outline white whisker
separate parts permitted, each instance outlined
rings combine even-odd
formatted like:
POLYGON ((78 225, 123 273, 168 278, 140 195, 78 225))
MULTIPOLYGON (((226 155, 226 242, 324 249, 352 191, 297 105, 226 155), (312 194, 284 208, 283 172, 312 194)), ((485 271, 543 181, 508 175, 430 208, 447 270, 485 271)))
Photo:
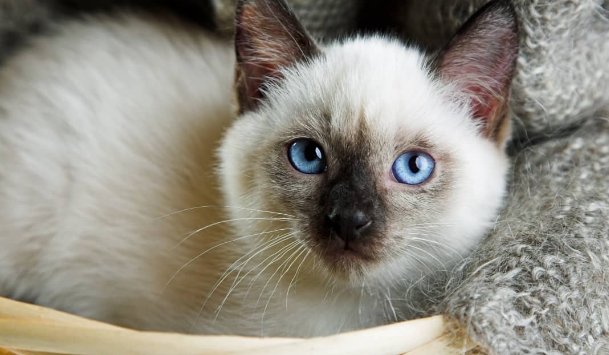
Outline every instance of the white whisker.
POLYGON ((264 333, 264 318, 269 305, 273 296, 281 281, 283 277, 288 271, 300 254, 295 257, 296 253, 302 249, 301 254, 304 250, 304 244, 300 243, 300 244, 296 250, 292 252, 292 253, 282 264, 278 266, 276 270, 271 276, 265 285, 262 291, 258 300, 259 301, 267 286, 277 272, 281 269, 283 270, 276 283, 276 285, 269 296, 264 308, 261 319, 261 335, 265 334, 264 333), (295 259, 287 267, 283 267, 293 258, 295 259))
MULTIPOLYGON (((240 279, 239 277, 245 266, 255 255, 254 255, 244 262, 238 272, 233 283, 229 289, 226 295, 218 308, 218 310, 214 322, 217 317, 224 304, 229 296, 244 279, 254 270, 270 258, 280 253, 285 250, 284 255, 294 243, 294 242, 284 246, 280 249, 266 258, 260 263, 250 270, 244 275, 240 279)), ((288 235, 281 241, 287 240, 292 235, 288 235)), ((244 297, 246 297, 249 291, 249 287, 248 290, 244 297)), ((274 259, 270 264, 271 264, 276 260, 274 259)), ((265 251, 268 247, 264 249, 265 251)))
MULTIPOLYGON (((215 291, 220 284, 225 280, 227 276, 241 266, 239 273, 243 268, 246 265, 255 257, 259 254, 291 238, 291 234, 289 233, 268 242, 264 244, 257 250, 255 249, 239 258, 232 264, 227 269, 216 283, 212 289, 210 293, 203 304, 203 307, 215 291), (235 266, 238 262, 247 257, 249 257, 246 260, 236 266, 235 266)), ((281 250, 285 247, 283 247, 279 250, 281 250)))
MULTIPOLYGON (((295 240, 295 241, 289 244, 290 248, 286 250, 280 255, 278 256, 266 266, 263 270, 263 271, 271 265, 275 263, 276 261, 281 260, 284 256, 286 253, 291 252, 294 248, 299 247, 302 245, 298 240, 295 240)), ((268 279, 261 291, 256 303, 255 307, 257 307, 264 292, 266 288, 272 279, 283 265, 285 265, 285 263, 289 261, 289 257, 288 259, 284 260, 281 264, 277 266, 276 270, 273 273, 268 279)), ((260 273, 256 276, 258 276, 262 273, 260 273)), ((252 284, 254 283, 249 283, 252 284)))
POLYGON ((190 260, 182 266, 173 274, 169 280, 164 286, 161 291, 161 295, 167 287, 171 282, 182 270, 188 266, 193 262, 210 251, 227 244, 232 243, 236 241, 261 235, 270 233, 274 233, 279 231, 290 230, 287 228, 283 228, 285 229, 280 229, 272 231, 253 234, 241 237, 235 238, 231 240, 220 243, 214 246, 207 249, 190 260))
POLYGON ((241 265, 246 265, 255 255, 272 247, 290 238, 290 234, 289 233, 279 237, 277 240, 273 239, 266 242, 261 245, 259 249, 255 248, 244 255, 240 257, 228 267, 226 271, 222 274, 220 278, 214 285, 211 291, 206 298, 199 308, 197 315, 191 329, 194 329, 195 325, 201 314, 205 306, 211 297, 217 289, 223 282, 234 270, 241 265), (253 255, 248 259, 237 267, 233 268, 233 266, 246 257, 255 252, 257 253, 253 255))
POLYGON ((234 209, 246 210, 248 211, 266 213, 286 216, 287 217, 296 217, 296 216, 284 213, 264 210, 250 208, 244 207, 231 206, 221 205, 206 205, 202 206, 199 206, 183 209, 154 218, 156 220, 164 218, 175 215, 181 213, 199 209, 210 208, 234 209))
POLYGON ((271 221, 271 222, 276 221, 286 221, 292 219, 284 218, 257 218, 255 217, 251 218, 241 218, 231 219, 215 222, 203 227, 196 230, 190 233, 185 237, 176 245, 171 249, 173 250, 181 245, 192 236, 205 230, 215 226, 231 222, 240 221, 256 220, 271 221))
POLYGON ((288 301, 289 293, 292 287, 296 284, 298 275, 301 268, 307 258, 310 254, 311 250, 309 249, 297 268, 295 273, 293 277, 288 286, 286 294, 286 311, 288 307, 288 301))

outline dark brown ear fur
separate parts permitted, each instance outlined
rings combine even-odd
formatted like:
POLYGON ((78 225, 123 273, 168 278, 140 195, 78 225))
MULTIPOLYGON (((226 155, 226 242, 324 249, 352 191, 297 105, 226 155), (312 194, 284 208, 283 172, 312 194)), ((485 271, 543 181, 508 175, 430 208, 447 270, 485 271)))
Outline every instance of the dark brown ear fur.
POLYGON ((257 108, 260 99, 264 99, 264 90, 266 85, 273 81, 281 78, 281 69, 308 58, 318 53, 318 49, 313 40, 307 33, 295 15, 283 0, 237 0, 237 7, 235 47, 236 45, 237 64, 236 87, 241 112, 257 108))
POLYGON ((507 134, 509 111, 508 104, 512 78, 514 74, 518 52, 518 29, 515 11, 507 0, 498 0, 490 3, 478 11, 458 32, 442 51, 438 59, 439 73, 443 79, 453 82, 471 98, 470 104, 474 119, 481 121, 482 131, 485 136, 502 144, 507 134))

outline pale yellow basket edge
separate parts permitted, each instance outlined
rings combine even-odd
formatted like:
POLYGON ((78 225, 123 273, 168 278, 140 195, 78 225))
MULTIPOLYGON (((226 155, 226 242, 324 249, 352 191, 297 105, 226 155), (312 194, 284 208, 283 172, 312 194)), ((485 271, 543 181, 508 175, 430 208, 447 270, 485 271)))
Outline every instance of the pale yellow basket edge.
POLYGON ((403 322, 331 336, 305 339, 295 338, 263 338, 228 336, 202 336, 136 331, 90 320, 43 307, 0 298, 0 355, 10 354, 21 355, 49 355, 53 354, 74 355, 166 355, 170 354, 189 355, 218 355, 222 354, 245 355, 285 355, 339 354, 360 355, 396 355, 400 354, 419 355, 450 355, 463 354, 475 347, 469 339, 447 333, 446 320, 439 316, 403 322))

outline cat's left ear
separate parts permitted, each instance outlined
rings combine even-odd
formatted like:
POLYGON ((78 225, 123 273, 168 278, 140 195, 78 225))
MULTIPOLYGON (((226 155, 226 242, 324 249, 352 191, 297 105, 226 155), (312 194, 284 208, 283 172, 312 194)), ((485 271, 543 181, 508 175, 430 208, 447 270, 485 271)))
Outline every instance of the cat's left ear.
POLYGON ((237 58, 236 88, 241 112, 254 109, 258 106, 260 100, 264 98, 266 86, 276 80, 281 79, 281 69, 313 56, 319 52, 314 40, 309 36, 295 15, 283 0, 238 0, 237 5, 235 45, 237 58))
POLYGON ((439 72, 442 78, 454 83, 467 95, 474 119, 479 120, 482 132, 485 136, 501 145, 505 142, 509 129, 509 98, 512 78, 514 74, 518 52, 518 29, 515 11, 507 0, 494 0, 477 12, 457 33, 439 55, 439 72))

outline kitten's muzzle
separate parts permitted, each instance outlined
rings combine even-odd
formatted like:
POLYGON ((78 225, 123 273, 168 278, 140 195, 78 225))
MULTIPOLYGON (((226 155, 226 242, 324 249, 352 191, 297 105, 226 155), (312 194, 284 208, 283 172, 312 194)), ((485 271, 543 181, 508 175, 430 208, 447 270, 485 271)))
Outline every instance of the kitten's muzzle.
POLYGON ((340 179, 329 184, 321 202, 325 213, 321 219, 322 229, 320 236, 331 234, 329 239, 322 240, 333 252, 342 255, 341 250, 354 252, 362 257, 366 257, 374 251, 375 240, 374 235, 378 232, 379 222, 378 218, 379 206, 373 201, 377 200, 376 191, 367 175, 359 170, 357 174, 350 172, 344 172, 342 176, 348 176, 348 179, 340 179))
POLYGON ((344 250, 350 249, 350 244, 356 241, 366 233, 372 224, 372 219, 367 214, 360 210, 354 210, 334 209, 331 213, 326 216, 326 223, 330 226, 332 231, 344 242, 344 250))

